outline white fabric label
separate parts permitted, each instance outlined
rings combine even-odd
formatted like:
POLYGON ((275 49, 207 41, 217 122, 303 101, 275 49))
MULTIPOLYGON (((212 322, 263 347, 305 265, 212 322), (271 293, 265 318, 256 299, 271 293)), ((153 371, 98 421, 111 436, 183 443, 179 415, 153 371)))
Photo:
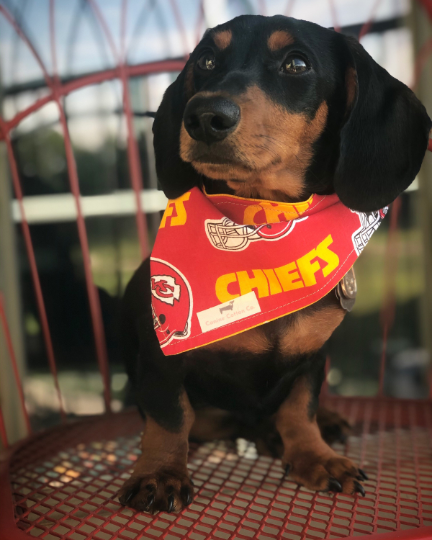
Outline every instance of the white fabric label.
POLYGON ((235 299, 197 313, 197 316, 203 333, 220 327, 225 325, 248 317, 261 312, 260 306, 254 290, 235 299))

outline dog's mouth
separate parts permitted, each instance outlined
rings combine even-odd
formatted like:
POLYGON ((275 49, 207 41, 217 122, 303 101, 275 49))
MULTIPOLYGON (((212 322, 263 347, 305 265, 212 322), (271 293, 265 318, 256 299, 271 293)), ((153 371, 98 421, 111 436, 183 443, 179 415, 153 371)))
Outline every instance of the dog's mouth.
POLYGON ((217 155, 207 154, 202 154, 192 158, 191 162, 192 164, 196 163, 203 164, 218 166, 234 166, 238 164, 234 158, 226 157, 228 156, 222 157, 217 155))
POLYGON ((228 180, 236 182, 250 180, 257 175, 258 170, 254 163, 251 163, 239 148, 234 144, 227 141, 210 145, 195 141, 188 146, 188 152, 181 155, 182 159, 190 163, 196 171, 211 179, 224 180, 228 180))
POLYGON ((223 158, 219 156, 200 156, 191 161, 191 165, 199 172, 209 176, 209 178, 218 178, 221 173, 225 179, 229 179, 234 181, 245 180, 244 176, 250 177, 257 174, 257 170, 249 164, 234 158, 223 158))
POLYGON ((248 162, 247 156, 243 154, 241 142, 233 134, 229 137, 221 141, 210 144, 192 139, 183 127, 180 142, 180 154, 183 161, 194 163, 204 163, 218 165, 241 165, 248 162))
POLYGON ((191 161, 191 165, 195 168, 196 171, 211 179, 228 181, 238 183, 243 183, 247 181, 252 181, 258 176, 260 171, 249 164, 237 159, 222 158, 217 156, 200 156, 200 157, 191 161))
POLYGON ((188 162, 201 174, 203 174, 211 179, 220 179, 236 181, 240 181, 250 180, 261 172, 281 162, 280 157, 273 152, 266 152, 259 148, 250 148, 250 156, 246 151, 247 145, 233 136, 223 141, 214 143, 210 145, 200 141, 195 141, 188 137, 184 137, 180 149, 180 154, 183 161, 188 162))

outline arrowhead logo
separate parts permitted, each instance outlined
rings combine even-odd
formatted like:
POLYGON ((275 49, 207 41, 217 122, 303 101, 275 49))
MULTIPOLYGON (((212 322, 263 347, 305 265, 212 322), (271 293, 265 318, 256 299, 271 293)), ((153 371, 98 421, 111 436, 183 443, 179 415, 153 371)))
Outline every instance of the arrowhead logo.
POLYGON ((156 298, 163 302, 173 306, 175 300, 179 301, 180 299, 181 290, 180 285, 177 284, 174 277, 166 275, 151 276, 151 287, 152 295, 156 298))

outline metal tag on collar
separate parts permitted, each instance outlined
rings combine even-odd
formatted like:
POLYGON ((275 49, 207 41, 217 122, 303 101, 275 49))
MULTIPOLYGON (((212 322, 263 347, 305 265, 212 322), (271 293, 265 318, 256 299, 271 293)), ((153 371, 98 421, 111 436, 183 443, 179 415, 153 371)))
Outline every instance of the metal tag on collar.
POLYGON ((345 275, 335 288, 335 293, 340 303, 342 308, 347 311, 351 311, 355 303, 357 292, 357 286, 356 279, 353 266, 345 275))

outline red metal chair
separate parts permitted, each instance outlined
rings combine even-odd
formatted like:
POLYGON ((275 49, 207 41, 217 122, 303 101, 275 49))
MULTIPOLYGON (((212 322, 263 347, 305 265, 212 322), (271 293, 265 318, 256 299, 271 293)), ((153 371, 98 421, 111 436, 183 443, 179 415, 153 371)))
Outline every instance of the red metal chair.
POLYGON ((249 539, 253 538, 298 540, 306 538, 419 539, 432 538, 432 468, 431 427, 432 409, 430 401, 401 401, 389 399, 329 398, 326 404, 346 415, 357 427, 346 448, 339 449, 368 469, 367 497, 312 493, 283 478, 280 461, 254 456, 249 446, 238 455, 235 448, 221 441, 190 448, 189 465, 197 492, 194 502, 180 514, 163 513, 153 516, 122 507, 114 497, 137 456, 141 421, 135 412, 107 415, 65 424, 28 438, 8 450, 0 462, 0 539, 5 540, 26 540, 33 538, 85 540, 138 539, 249 539))
MULTIPOLYGON (((85 222, 81 211, 78 178, 61 97, 78 88, 116 78, 122 82, 124 111, 127 119, 129 161, 132 186, 136 196, 138 233, 143 256, 148 253, 146 226, 140 196, 142 185, 138 153, 133 131, 128 82, 130 76, 180 70, 184 61, 169 61, 129 66, 118 52, 96 2, 88 0, 117 60, 117 68, 62 84, 56 74, 54 22, 54 2, 50 1, 50 17, 53 75, 49 74, 31 42, 9 12, 0 4, 0 15, 6 18, 30 49, 43 71, 49 93, 8 121, 0 119, 0 136, 6 143, 15 193, 20 206, 24 239, 30 264, 48 358, 58 395, 63 424, 39 433, 32 434, 1 294, 0 299, 0 320, 7 343, 29 437, 10 447, 0 408, 0 434, 6 449, 0 456, 0 540, 26 540, 30 538, 85 540, 182 539, 287 539, 292 540, 336 538, 423 539, 432 538, 432 400, 416 401, 390 399, 383 396, 386 339, 392 316, 394 273, 392 236, 390 232, 387 258, 389 294, 383 313, 383 347, 379 395, 375 398, 348 398, 325 396, 324 403, 348 418, 356 428, 347 445, 338 449, 368 470, 367 497, 312 493, 283 478, 280 461, 256 456, 252 444, 239 448, 222 441, 191 446, 189 464, 197 494, 193 504, 180 514, 163 513, 153 516, 122 507, 116 499, 116 494, 137 458, 142 421, 134 410, 112 415, 104 334, 98 297, 92 278, 85 222), (79 236, 82 249, 98 361, 104 384, 106 414, 77 421, 65 421, 50 333, 29 227, 26 219, 19 176, 9 134, 25 117, 51 101, 57 103, 63 132, 71 191, 75 198, 79 236)), ((399 206, 397 202, 392 209, 390 231, 395 231, 399 206)), ((426 44, 418 63, 417 76, 431 47, 426 44)), ((176 4, 171 0, 178 25, 182 27, 176 4)), ((367 32, 369 21, 361 34, 367 32)))

